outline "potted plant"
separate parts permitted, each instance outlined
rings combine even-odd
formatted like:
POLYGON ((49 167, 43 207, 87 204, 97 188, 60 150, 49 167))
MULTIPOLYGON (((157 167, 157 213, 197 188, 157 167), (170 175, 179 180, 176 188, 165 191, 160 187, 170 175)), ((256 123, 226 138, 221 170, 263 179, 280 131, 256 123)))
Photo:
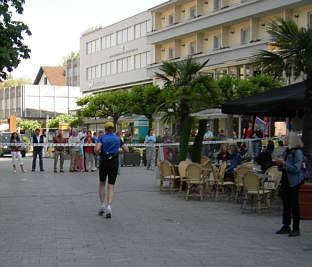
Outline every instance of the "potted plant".
POLYGON ((120 165, 123 166, 139 166, 140 164, 140 152, 134 147, 129 147, 129 153, 127 153, 123 154, 122 161, 121 159, 120 165))

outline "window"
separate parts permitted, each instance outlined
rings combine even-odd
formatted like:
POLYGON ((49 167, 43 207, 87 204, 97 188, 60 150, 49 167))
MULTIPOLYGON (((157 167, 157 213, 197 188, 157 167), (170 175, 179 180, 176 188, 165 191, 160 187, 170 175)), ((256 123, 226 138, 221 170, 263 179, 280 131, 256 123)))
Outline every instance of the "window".
POLYGON ((214 36, 214 49, 217 50, 215 49, 220 49, 221 47, 221 35, 217 35, 219 36, 214 36))
POLYGON ((87 80, 91 80, 92 78, 92 73, 91 68, 87 68, 87 80))
POLYGON ((124 43, 123 42, 123 35, 122 31, 123 30, 117 32, 117 45, 124 43))
POLYGON ((308 15, 308 28, 312 28, 312 12, 309 12, 308 15))
POLYGON ((98 40, 94 40, 87 43, 87 49, 86 53, 89 54, 95 53, 95 52, 100 50, 100 39, 96 39, 98 40))
POLYGON ((101 70, 100 65, 97 65, 95 68, 96 78, 100 78, 101 76, 101 70))
POLYGON ((133 56, 129 56, 131 57, 128 57, 128 62, 127 60, 128 68, 127 66, 128 70, 129 71, 130 71, 134 69, 134 60, 133 56))
POLYGON ((214 10, 218 10, 221 9, 221 0, 214 0, 214 10))
POLYGON ((168 23, 169 25, 173 25, 174 23, 174 18, 173 14, 172 14, 168 16, 168 23))
POLYGON ((117 60, 117 73, 122 73, 122 59, 118 59, 120 60, 117 60))
POLYGON ((173 54, 174 51, 172 47, 171 46, 168 50, 168 56, 169 58, 173 58, 174 56, 174 52, 173 54))
POLYGON ((134 36, 133 27, 130 27, 126 30, 128 31, 127 36, 128 34, 128 41, 132 41, 134 38, 134 36))
POLYGON ((195 42, 190 42, 189 49, 189 54, 193 54, 196 53, 196 42, 194 41, 195 42))
POLYGON ((47 77, 44 77, 44 85, 47 85, 48 84, 48 80, 47 77))
POLYGON ((189 10, 189 16, 190 18, 194 18, 196 15, 196 7, 191 7, 189 10))
POLYGON ((106 76, 106 70, 107 64, 105 63, 103 64, 101 64, 101 76, 104 77, 106 76))
POLYGON ((141 65, 140 60, 140 54, 136 55, 135 56, 135 69, 139 69, 141 65))
POLYGON ((150 20, 148 21, 146 21, 135 25, 134 28, 134 38, 137 39, 146 35, 146 33, 151 31, 152 29, 152 25, 150 20))
POLYGON ((151 52, 146 52, 139 54, 135 55, 134 60, 134 65, 135 69, 138 69, 146 67, 149 64, 151 64, 151 52))
POLYGON ((102 50, 106 48, 106 37, 105 36, 101 38, 101 48, 102 50))
POLYGON ((247 29, 241 29, 241 44, 245 44, 249 42, 250 40, 249 28, 247 29))
POLYGON ((140 24, 136 24, 138 25, 135 25, 135 39, 137 39, 141 37, 140 24))
POLYGON ((111 47, 112 47, 116 45, 116 34, 114 33, 109 35, 110 37, 111 47))
POLYGON ((95 43, 95 51, 100 51, 101 49, 101 40, 99 39, 97 39, 95 43))
POLYGON ((122 33, 123 35, 122 39, 123 37, 123 43, 128 42, 128 33, 127 29, 123 29, 122 33))

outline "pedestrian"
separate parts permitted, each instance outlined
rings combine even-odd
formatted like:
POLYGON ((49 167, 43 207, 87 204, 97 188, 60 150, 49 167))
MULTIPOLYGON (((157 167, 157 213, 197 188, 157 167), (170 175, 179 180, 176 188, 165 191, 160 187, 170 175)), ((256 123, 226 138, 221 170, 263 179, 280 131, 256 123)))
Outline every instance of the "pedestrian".
MULTIPOLYGON (((39 163, 40 171, 44 171, 43 167, 43 163, 42 154, 43 146, 33 146, 33 154, 32 169, 33 173, 36 169, 36 164, 37 156, 39 156, 39 163)), ((31 139, 31 143, 36 144, 42 144, 45 142, 45 138, 44 135, 40 135, 40 129, 37 128, 31 139)))
POLYGON ((13 172, 16 173, 16 161, 18 161, 18 163, 20 166, 21 170, 23 173, 25 172, 21 156, 20 150, 21 146, 17 145, 23 143, 20 139, 19 135, 15 132, 14 132, 11 134, 10 141, 11 144, 15 144, 10 147, 11 151, 13 168, 13 172))
POLYGON ((155 164, 155 159, 156 153, 155 148, 156 138, 152 129, 150 129, 149 128, 148 133, 145 138, 146 150, 146 155, 147 169, 149 169, 154 170, 155 164))
POLYGON ((123 143, 119 137, 113 134, 114 130, 114 124, 111 122, 107 122, 105 125, 105 134, 98 138, 95 150, 96 153, 100 154, 101 157, 99 175, 99 196, 101 205, 98 214, 102 217, 106 212, 106 218, 111 218, 112 212, 112 207, 111 209, 114 193, 114 186, 116 181, 118 169, 118 156, 120 147, 125 152, 129 151, 127 146, 123 143), (108 179, 108 190, 107 207, 105 207, 105 187, 107 177, 108 179))
POLYGON ((69 147, 70 155, 70 172, 74 172, 77 171, 78 162, 78 158, 79 146, 76 145, 80 144, 80 138, 78 137, 77 130, 73 130, 72 133, 73 134, 69 137, 68 142, 70 144, 75 145, 77 146, 71 146, 69 147))
MULTIPOLYGON (((84 147, 85 163, 85 171, 88 172, 90 168, 91 173, 95 171, 94 166, 94 147, 92 146, 86 146, 84 147)), ((87 135, 84 141, 85 144, 94 144, 94 139, 93 139, 91 131, 89 131, 88 130, 87 135)))
POLYGON ((301 139, 295 132, 291 131, 285 139, 286 150, 281 158, 276 159, 276 163, 282 171, 281 187, 280 188, 279 193, 282 199, 283 205, 283 225, 281 229, 276 232, 276 234, 288 234, 293 237, 300 235, 300 220, 299 197, 299 190, 304 181, 304 175, 302 170, 303 160, 304 158, 302 150, 303 146, 301 139), (291 217, 293 220, 293 229, 292 232, 290 226, 291 222, 291 217))
MULTIPOLYGON (((206 129, 206 133, 204 134, 203 141, 209 141, 213 140, 213 134, 211 130, 210 129, 210 125, 207 125, 206 129)), ((203 155, 209 157, 211 153, 211 150, 212 148, 210 144, 203 144, 203 155)))
MULTIPOLYGON (((259 154, 260 153, 262 148, 262 144, 261 140, 257 140, 252 142, 253 154, 253 158, 256 158, 259 154)), ((260 139, 263 138, 263 133, 259 125, 256 124, 255 126, 255 130, 252 135, 252 137, 256 139, 260 139)))
MULTIPOLYGON (((64 146, 55 146, 54 149, 54 171, 56 174, 57 170, 57 166, 58 158, 60 158, 60 172, 64 172, 63 168, 64 164, 65 155, 64 154, 64 146)), ((53 142, 55 144, 64 144, 66 143, 66 139, 63 136, 63 135, 62 131, 59 131, 57 135, 54 137, 53 142)))

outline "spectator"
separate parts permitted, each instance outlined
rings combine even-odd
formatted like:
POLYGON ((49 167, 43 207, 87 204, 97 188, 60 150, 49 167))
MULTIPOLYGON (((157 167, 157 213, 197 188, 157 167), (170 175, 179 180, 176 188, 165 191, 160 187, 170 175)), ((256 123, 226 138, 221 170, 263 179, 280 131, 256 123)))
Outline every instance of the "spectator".
MULTIPOLYGON (((54 149, 54 172, 57 172, 57 165, 58 159, 60 156, 60 172, 64 172, 63 168, 64 162, 64 146, 55 146, 54 149)), ((63 144, 67 142, 63 136, 62 131, 59 131, 57 135, 57 136, 54 137, 53 142, 55 144, 63 144)))
POLYGON ((164 133, 162 138, 162 142, 165 143, 172 143, 174 142, 174 138, 169 134, 169 129, 167 128, 165 128, 164 133))
MULTIPOLYGON (((36 164, 37 156, 39 156, 39 163, 40 171, 44 171, 43 166, 42 154, 43 146, 34 146, 33 149, 33 156, 32 167, 32 171, 34 172, 36 168, 36 164)), ((36 129, 34 134, 31 139, 31 143, 36 144, 43 144, 45 141, 45 139, 44 135, 40 135, 40 129, 36 129)))
POLYGON ((154 170, 155 163, 155 159, 156 153, 155 148, 156 138, 152 129, 149 129, 148 133, 145 138, 146 150, 147 170, 148 169, 154 170))
POLYGON ((283 227, 275 234, 289 234, 289 236, 300 236, 300 220, 299 197, 299 190, 304 181, 304 175, 302 171, 302 165, 304 158, 302 150, 303 146, 301 139, 295 132, 291 131, 285 140, 285 144, 287 148, 282 157, 277 159, 276 162, 282 172, 281 186, 279 192, 282 198, 283 204, 283 227), (290 229, 291 219, 293 220, 293 230, 290 229))
POLYGON ((252 121, 249 121, 248 125, 248 129, 246 131, 245 127, 243 131, 244 139, 247 139, 252 138, 253 130, 253 125, 252 121))
POLYGON ((231 181, 235 180, 234 179, 234 170, 237 166, 241 164, 241 159, 240 154, 236 145, 231 145, 230 148, 230 166, 226 168, 225 177, 224 175, 224 180, 231 181))
POLYGON ((20 149, 21 147, 17 145, 23 143, 23 141, 21 141, 19 135, 15 132, 14 131, 11 135, 10 139, 10 143, 14 144, 14 145, 10 147, 11 151, 13 168, 13 172, 16 173, 16 158, 20 167, 22 172, 25 173, 24 168, 21 156, 20 149))
POLYGON ((263 173, 269 168, 272 166, 273 166, 272 158, 272 154, 274 149, 274 143, 273 141, 269 141, 268 143, 265 151, 258 153, 260 154, 256 157, 255 157, 254 161, 261 166, 261 171, 262 169, 263 173))
MULTIPOLYGON (((203 141, 211 141, 213 138, 213 134, 211 130, 210 129, 210 125, 208 125, 206 129, 206 133, 204 135, 203 141)), ((203 154, 204 156, 208 156, 208 158, 211 151, 209 150, 211 150, 211 146, 208 144, 204 144, 203 147, 203 154)))
POLYGON ((230 159, 230 155, 228 151, 227 150, 227 146, 225 145, 221 145, 220 150, 217 156, 218 163, 220 161, 226 161, 230 159))
POLYGON ((225 134, 223 129, 221 129, 219 134, 219 138, 222 139, 226 138, 225 137, 225 134))
MULTIPOLYGON (((94 166, 94 147, 92 146, 86 146, 84 147, 85 163, 85 171, 88 172, 89 170, 90 169, 92 173, 93 172, 95 171, 94 166)), ((91 131, 89 131, 88 130, 87 135, 84 141, 85 144, 92 144, 94 143, 94 139, 93 139, 91 131)))
POLYGON ((233 139, 237 139, 238 138, 237 133, 238 132, 234 131, 232 133, 232 137, 233 139))
MULTIPOLYGON (((98 168, 98 162, 99 158, 97 154, 96 154, 94 150, 94 164, 95 168, 98 168)), ((93 142, 96 143, 98 138, 97 136, 97 132, 94 132, 93 135, 93 142)))
POLYGON ((87 127, 83 126, 81 131, 79 132, 78 136, 82 144, 84 143, 84 140, 87 135, 87 127))
MULTIPOLYGON (((253 154, 253 158, 257 157, 261 151, 261 144, 262 144, 261 140, 257 140, 252 142, 253 154)), ((256 124, 255 126, 255 130, 252 135, 253 138, 259 138, 257 139, 263 138, 263 133, 260 127, 256 124)))
POLYGON ((79 146, 78 147, 77 144, 81 143, 79 136, 78 138, 77 130, 73 130, 72 133, 72 134, 69 138, 68 143, 69 143, 77 146, 72 146, 69 147, 70 153, 70 172, 74 172, 77 171, 78 162, 78 158, 79 146))

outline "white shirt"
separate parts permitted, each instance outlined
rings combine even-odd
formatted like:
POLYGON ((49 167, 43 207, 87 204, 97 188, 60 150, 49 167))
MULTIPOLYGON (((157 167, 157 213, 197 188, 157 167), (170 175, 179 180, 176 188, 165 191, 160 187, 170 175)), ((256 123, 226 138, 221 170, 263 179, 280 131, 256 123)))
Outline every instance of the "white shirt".
POLYGON ((82 132, 82 131, 78 133, 78 136, 82 144, 83 142, 84 144, 84 140, 87 134, 86 132, 82 132))
POLYGON ((213 135, 212 131, 209 130, 205 133, 204 138, 205 139, 212 138, 213 136, 213 135))

